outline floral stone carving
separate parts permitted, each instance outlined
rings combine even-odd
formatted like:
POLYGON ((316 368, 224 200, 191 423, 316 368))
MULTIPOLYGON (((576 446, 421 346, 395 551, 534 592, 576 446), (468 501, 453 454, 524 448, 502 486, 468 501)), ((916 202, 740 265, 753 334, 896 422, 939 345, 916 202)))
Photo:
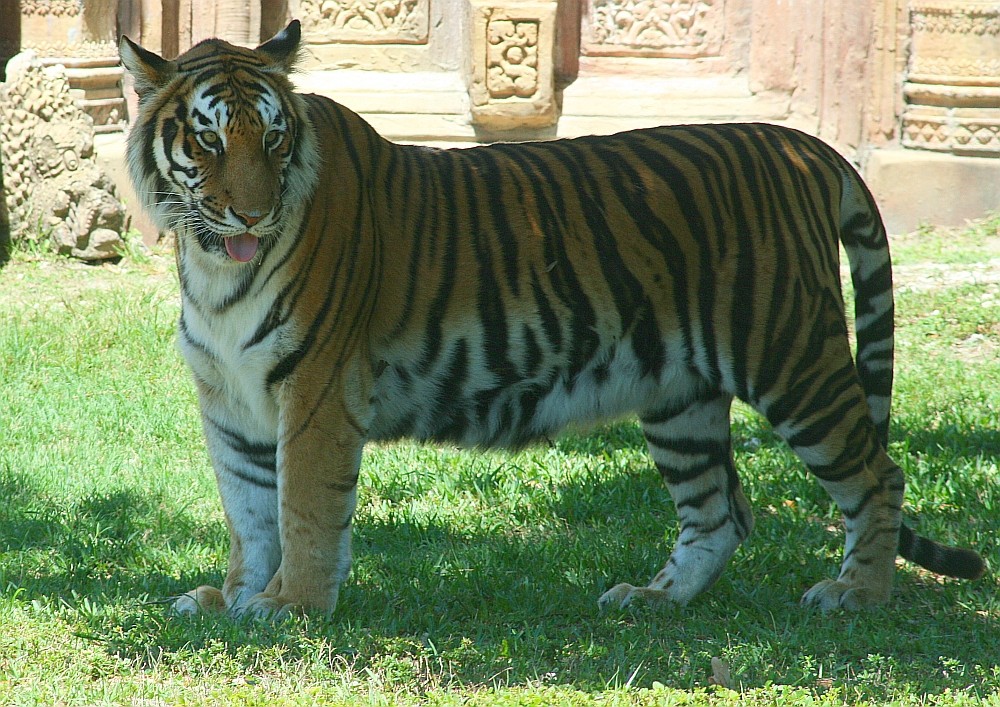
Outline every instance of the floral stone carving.
POLYGON ((309 40, 317 43, 340 42, 370 44, 391 43, 422 44, 427 42, 428 34, 429 0, 300 0, 299 13, 309 40))
POLYGON ((10 217, 12 240, 30 242, 48 239, 57 252, 92 261, 118 257, 124 244, 122 237, 125 224, 125 212, 112 181, 95 162, 93 149, 94 129, 92 119, 73 102, 65 69, 60 65, 44 67, 31 50, 13 57, 6 67, 7 81, 0 85, 0 149, 4 166, 4 194, 10 217))
POLYGON ((716 55, 721 51, 724 22, 724 0, 589 0, 584 17, 584 53, 591 55, 634 56, 654 56, 688 58, 716 55))
POLYGON ((487 88, 492 98, 508 98, 514 96, 530 99, 538 89, 538 21, 496 20, 487 25, 488 42, 487 55, 487 88))
POLYGON ((472 11, 472 51, 473 69, 469 88, 473 122, 477 127, 498 131, 522 128, 538 128, 553 125, 557 117, 554 82, 554 44, 557 3, 553 0, 521 0, 517 2, 499 3, 494 0, 469 0, 472 11))

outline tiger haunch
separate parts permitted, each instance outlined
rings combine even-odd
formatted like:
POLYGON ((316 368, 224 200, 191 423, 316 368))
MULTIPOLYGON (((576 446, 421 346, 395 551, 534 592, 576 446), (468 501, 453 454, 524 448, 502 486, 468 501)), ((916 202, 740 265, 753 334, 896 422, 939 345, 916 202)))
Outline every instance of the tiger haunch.
POLYGON ((564 425, 638 414, 651 454, 677 506, 682 531, 670 559, 648 586, 617 585, 600 602, 622 606, 636 597, 686 603, 713 584, 754 523, 733 462, 728 410, 735 397, 760 410, 815 474, 844 512, 847 538, 841 575, 808 591, 805 600, 825 608, 869 606, 889 598, 896 551, 948 574, 973 577, 983 570, 978 554, 937 545, 902 527, 903 473, 885 452, 893 367, 893 306, 887 240, 877 209, 859 176, 835 151, 805 133, 763 124, 677 126, 550 142, 444 150, 390 144, 351 111, 323 97, 295 94, 287 77, 298 56, 300 25, 296 22, 254 51, 209 39, 169 62, 123 38, 120 54, 140 93, 140 111, 129 137, 129 168, 138 192, 162 228, 176 231, 182 302, 178 341, 198 387, 204 430, 232 538, 229 569, 221 590, 201 586, 181 599, 176 608, 274 616, 298 609, 332 611, 351 564, 351 532, 363 446, 370 441, 409 437, 485 447, 514 447, 559 431, 564 425), (848 253, 856 296, 857 366, 850 353, 839 274, 839 242, 848 253))

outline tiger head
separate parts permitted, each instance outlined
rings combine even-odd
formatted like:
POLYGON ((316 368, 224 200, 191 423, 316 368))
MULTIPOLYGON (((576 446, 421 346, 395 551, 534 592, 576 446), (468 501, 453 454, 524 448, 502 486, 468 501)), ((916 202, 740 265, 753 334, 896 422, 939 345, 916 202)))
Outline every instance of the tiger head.
POLYGON ((246 263, 279 238, 313 191, 318 170, 314 138, 301 97, 294 93, 288 78, 299 55, 300 25, 294 20, 285 30, 252 51, 217 39, 204 40, 171 62, 123 37, 119 46, 122 63, 134 79, 140 106, 128 139, 128 168, 138 194, 162 230, 175 229, 181 249, 190 243, 221 262, 246 263))

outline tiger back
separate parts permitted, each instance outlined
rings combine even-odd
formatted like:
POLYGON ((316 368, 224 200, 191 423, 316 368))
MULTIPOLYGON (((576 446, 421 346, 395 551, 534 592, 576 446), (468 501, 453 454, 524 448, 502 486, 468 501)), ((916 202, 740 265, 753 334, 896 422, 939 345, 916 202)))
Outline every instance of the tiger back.
POLYGON ((809 589, 803 600, 825 608, 862 608, 888 599, 897 552, 939 573, 976 578, 984 569, 978 554, 935 544, 901 525, 904 475, 886 453, 893 363, 893 305, 887 239, 876 206, 860 178, 845 160, 819 140, 788 128, 759 124, 677 126, 550 142, 444 150, 389 144, 355 113, 324 97, 295 94, 287 77, 297 59, 300 30, 295 22, 254 51, 209 39, 169 62, 123 38, 122 61, 135 78, 141 106, 127 147, 132 180, 161 227, 175 230, 182 301, 178 340, 198 387, 204 429, 231 536, 229 567, 223 588, 199 587, 178 599, 177 610, 277 616, 297 608, 331 612, 351 564, 351 529, 364 444, 401 437, 452 441, 471 447, 517 447, 567 426, 635 414, 677 507, 681 534, 665 566, 647 586, 615 585, 600 598, 601 605, 624 606, 638 597, 684 604, 711 586, 754 524, 733 460, 728 412, 735 397, 764 414, 845 513, 846 547, 840 574, 809 589), (839 244, 848 252, 856 300, 857 364, 850 349, 839 275, 839 244))

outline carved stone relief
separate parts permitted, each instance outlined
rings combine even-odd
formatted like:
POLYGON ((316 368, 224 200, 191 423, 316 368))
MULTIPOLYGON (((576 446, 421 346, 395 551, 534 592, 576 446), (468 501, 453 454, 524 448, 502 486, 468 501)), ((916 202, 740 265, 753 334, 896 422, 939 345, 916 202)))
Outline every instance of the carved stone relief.
POLYGON ((112 181, 96 164, 93 153, 93 122, 72 100, 66 71, 61 65, 45 66, 30 49, 14 57, 7 65, 7 81, 0 85, 0 146, 4 167, 4 195, 10 216, 12 240, 35 241, 47 238, 58 252, 87 260, 98 260, 117 257, 123 245, 121 235, 124 229, 125 213, 112 181))
POLYGON ((589 0, 584 17, 583 40, 583 53, 590 55, 668 57, 689 58, 718 55, 721 49, 724 31, 724 0, 589 0))
POLYGON ((557 116, 554 88, 554 49, 556 2, 511 2, 500 7, 490 0, 471 0, 473 11, 472 45, 473 68, 470 90, 473 123, 493 131, 524 127, 533 128, 553 124, 557 116))
POLYGON ((910 5, 912 48, 909 73, 903 90, 907 101, 902 122, 902 141, 905 146, 967 154, 1000 154, 1000 5, 990 1, 964 0, 919 0, 910 5))
POLYGON ((996 84, 1000 72, 1000 57, 996 52, 1000 35, 1000 13, 995 2, 925 2, 914 2, 911 6, 911 25, 914 47, 910 72, 910 80, 937 82, 943 77, 947 79, 958 78, 964 85, 969 83, 996 84))
POLYGON ((316 43, 342 42, 371 44, 388 43, 424 44, 428 39, 429 0, 300 0, 299 11, 308 41, 316 43))
POLYGON ((495 99, 504 99, 512 97, 531 98, 538 90, 538 22, 527 20, 518 21, 510 20, 495 20, 487 24, 487 86, 490 96, 495 99))

